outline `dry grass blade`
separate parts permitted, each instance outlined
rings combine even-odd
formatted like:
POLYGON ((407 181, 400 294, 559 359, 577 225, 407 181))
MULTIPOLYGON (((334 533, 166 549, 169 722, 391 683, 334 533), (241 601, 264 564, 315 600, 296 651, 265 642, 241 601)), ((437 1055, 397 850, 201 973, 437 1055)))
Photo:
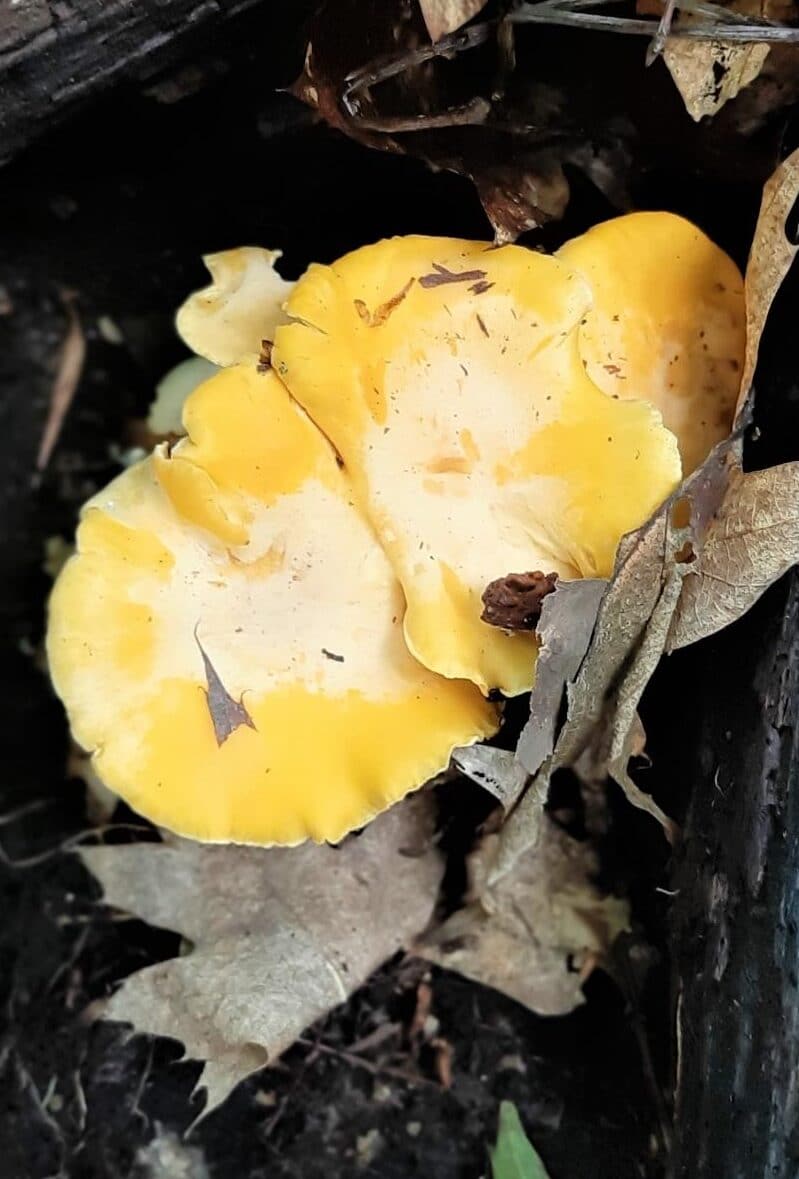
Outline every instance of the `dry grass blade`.
POLYGON ((67 414, 78 386, 85 362, 86 343, 76 306, 76 292, 62 290, 61 297, 68 319, 68 326, 61 350, 56 374, 51 392, 49 409, 36 460, 36 469, 40 472, 46 469, 61 432, 67 414))

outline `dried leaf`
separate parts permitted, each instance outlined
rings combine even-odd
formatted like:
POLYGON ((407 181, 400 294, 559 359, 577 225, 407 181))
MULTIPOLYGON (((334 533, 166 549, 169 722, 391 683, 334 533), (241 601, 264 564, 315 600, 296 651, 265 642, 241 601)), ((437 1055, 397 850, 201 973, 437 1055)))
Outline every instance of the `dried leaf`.
POLYGON ((495 797, 506 811, 512 809, 527 784, 528 774, 512 752, 484 745, 478 744, 455 750, 452 756, 455 766, 465 775, 478 784, 495 797))
POLYGON ((677 37, 669 37, 666 42, 663 57, 690 116, 696 121, 714 114, 759 76, 769 52, 769 45, 761 43, 742 43, 719 41, 692 41, 677 37))
MULTIPOLYGON (((553 770, 590 764, 593 777, 603 773, 614 778, 632 803, 654 814, 672 839, 676 828, 652 799, 638 788, 628 772, 629 758, 640 751, 638 708, 640 698, 663 652, 691 642, 740 616, 799 557, 794 510, 797 501, 794 465, 745 477, 741 472, 741 437, 737 434, 717 446, 704 463, 642 528, 622 540, 612 579, 602 599, 588 650, 573 681, 566 683, 568 710, 549 755, 550 739, 531 739, 536 727, 526 729, 517 754, 534 776, 503 827, 498 852, 489 877, 492 885, 514 871, 521 857, 540 842, 545 798, 553 770)), ((760 338, 773 300, 797 250, 789 221, 799 197, 799 150, 781 166, 766 186, 746 277, 748 339, 743 393, 738 412, 739 422, 746 417, 760 338)), ((549 698, 543 712, 550 734, 554 709, 549 698)), ((560 589, 548 600, 556 603, 560 589)))
POLYGON ((432 915, 442 871, 441 858, 430 842, 433 827, 430 795, 416 795, 377 818, 363 833, 336 847, 308 844, 291 849, 212 846, 176 839, 164 844, 145 843, 84 849, 80 855, 102 885, 107 903, 131 912, 154 925, 177 930, 194 943, 190 954, 149 967, 129 977, 108 1003, 106 1017, 132 1023, 137 1030, 181 1039, 189 1055, 207 1061, 203 1081, 208 1091, 207 1111, 219 1103, 239 1080, 279 1056, 309 1024, 346 999, 379 965, 422 931, 432 915))
POLYGON ((508 1100, 500 1103, 498 1132, 496 1144, 491 1152, 492 1179, 549 1179, 548 1175, 541 1159, 525 1134, 518 1112, 514 1104, 508 1100))
POLYGON ((543 600, 537 631, 541 644, 536 670, 536 679, 530 700, 530 716, 519 739, 516 756, 528 774, 535 774, 553 751, 558 721, 566 687, 574 678, 586 653, 596 621, 597 611, 608 582, 598 579, 586 579, 579 581, 561 584, 543 600))
POLYGON ((75 304, 76 296, 75 292, 63 291, 61 297, 68 319, 68 328, 61 348, 56 375, 51 392, 49 409, 36 460, 37 471, 41 472, 46 468, 59 437, 63 424, 79 383, 85 361, 86 351, 86 342, 75 304))
POLYGON ((243 726, 254 729, 255 725, 241 699, 237 701, 228 691, 201 643, 195 627, 195 639, 202 658, 207 683, 206 696, 207 705, 213 726, 217 745, 221 746, 237 729, 243 726))
POLYGON ((789 270, 799 249, 796 223, 790 233, 789 219, 799 199, 799 149, 782 163, 765 185, 745 277, 747 332, 747 345, 736 419, 743 419, 747 402, 751 395, 760 342, 771 305, 789 270))
POLYGON ((488 0, 418 0, 431 41, 435 42, 450 33, 455 32, 481 11, 485 6, 488 0))
POLYGON ((584 1001, 581 986, 583 979, 573 963, 603 958, 620 931, 628 927, 629 915, 626 903, 615 896, 602 897, 590 880, 597 870, 596 856, 589 844, 573 840, 544 816, 535 850, 519 858, 511 871, 491 885, 494 859, 500 848, 501 836, 488 835, 470 861, 473 902, 447 919, 417 950, 429 960, 496 989, 542 1015, 556 1015, 568 1013, 584 1001))
POLYGON ((365 7, 359 0, 330 0, 320 6, 311 24, 304 68, 291 91, 340 131, 370 147, 419 157, 436 169, 448 169, 472 179, 499 243, 511 241, 523 232, 564 214, 570 191, 562 166, 564 158, 591 172, 607 152, 605 145, 587 147, 566 133, 552 108, 552 87, 544 87, 545 120, 536 109, 521 114, 515 109, 504 110, 500 93, 513 68, 513 47, 508 25, 485 23, 457 31, 465 19, 481 10, 484 0, 427 0, 418 8, 398 0, 365 7), (477 71, 469 68, 475 57, 467 51, 491 42, 496 43, 477 71), (450 28, 426 44, 423 14, 430 13, 434 30, 450 28), (436 57, 453 63, 445 72, 435 68, 436 57), (464 78, 473 97, 463 102, 464 78), (501 61, 498 74, 495 59, 498 54, 501 61))
POLYGON ((685 580, 668 636, 667 650, 672 651, 712 634, 733 622, 749 609, 773 582, 799 561, 799 463, 790 463, 777 467, 745 474, 739 470, 733 473, 724 502, 708 529, 697 562, 685 580))

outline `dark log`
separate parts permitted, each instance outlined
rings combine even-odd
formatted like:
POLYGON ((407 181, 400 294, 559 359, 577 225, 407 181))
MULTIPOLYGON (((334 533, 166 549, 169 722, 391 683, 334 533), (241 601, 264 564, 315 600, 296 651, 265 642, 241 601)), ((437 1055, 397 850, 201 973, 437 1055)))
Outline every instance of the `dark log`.
MULTIPOLYGON (((259 4, 259 0, 69 0, 0 0, 0 161, 5 160, 91 96, 124 78, 148 79, 177 60, 202 38, 206 46, 224 23, 259 4)), ((297 24, 301 11, 292 18, 297 24)))
MULTIPOLYGON (((692 796, 675 884, 673 947, 677 981, 677 1094, 672 1179, 795 1179, 799 1172, 799 685, 799 573, 794 571, 769 593, 745 619, 704 645, 698 703, 701 714, 692 774, 692 796)), ((766 334, 757 379, 759 433, 749 447, 751 466, 796 458, 799 449, 797 372, 790 356, 795 344, 790 328, 799 305, 799 277, 795 271, 781 295, 766 334)))

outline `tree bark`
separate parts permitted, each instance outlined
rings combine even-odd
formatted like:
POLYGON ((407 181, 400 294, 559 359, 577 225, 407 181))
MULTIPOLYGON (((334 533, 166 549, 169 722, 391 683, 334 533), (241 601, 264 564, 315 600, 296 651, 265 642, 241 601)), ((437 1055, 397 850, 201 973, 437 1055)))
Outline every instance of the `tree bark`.
MULTIPOLYGON (((672 943, 677 984, 677 1091, 672 1179, 795 1179, 799 1172, 799 634, 799 570, 792 571, 742 621, 702 645, 696 685, 686 686, 701 714, 692 773, 692 793, 677 870, 672 943)), ((755 382, 757 427, 747 444, 748 465, 762 467, 799 457, 799 378, 795 363, 795 326, 799 297, 799 272, 795 266, 771 312, 755 382)))
POLYGON ((0 0, 0 162, 5 160, 89 97, 123 77, 148 78, 178 57, 202 27, 207 45, 208 26, 219 25, 257 4, 260 0, 0 0))
POLYGON ((799 995, 797 991, 799 908, 799 816, 797 723, 799 710, 799 574, 793 572, 746 620, 716 643, 712 682, 713 702, 703 722, 699 772, 686 828, 685 848, 675 887, 680 890, 675 935, 676 964, 680 979, 678 999, 678 1074, 674 1179, 795 1179, 799 1165, 799 995))

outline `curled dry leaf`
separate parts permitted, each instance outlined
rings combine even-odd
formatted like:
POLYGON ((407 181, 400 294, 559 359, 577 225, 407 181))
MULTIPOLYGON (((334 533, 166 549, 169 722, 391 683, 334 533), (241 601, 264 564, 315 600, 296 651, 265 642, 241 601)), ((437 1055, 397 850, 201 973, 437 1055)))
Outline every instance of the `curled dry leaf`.
POLYGON ((602 897, 591 881, 598 865, 591 845, 573 840, 543 815, 540 822, 536 847, 516 861, 513 870, 491 884, 494 860, 501 848, 501 835, 488 835, 470 861, 473 901, 445 921, 417 950, 431 961, 498 990, 542 1015, 558 1015, 568 1013, 583 1002, 581 965, 603 959, 618 934, 630 925, 627 903, 613 896, 602 897))
POLYGON ((760 43, 747 44, 718 41, 692 41, 670 36, 667 41, 663 53, 664 59, 690 116, 696 121, 713 115, 759 76, 770 50, 768 45, 760 43))
POLYGON ((499 801, 505 811, 511 810, 522 793, 528 781, 528 774, 515 754, 509 751, 488 746, 478 744, 454 750, 453 761, 458 770, 481 786, 499 801))
POLYGON ((432 915, 442 872, 440 854, 432 847, 433 809, 429 795, 416 795, 376 819, 363 833, 336 847, 307 844, 290 850, 207 845, 176 839, 164 844, 145 843, 84 849, 81 858, 103 886, 105 902, 131 912, 154 925, 177 930, 193 943, 190 954, 145 968, 129 977, 108 1003, 105 1016, 133 1024, 136 1030, 181 1039, 189 1055, 206 1061, 203 1078, 208 1094, 206 1112, 219 1103, 239 1080, 279 1056, 308 1025, 342 1002, 386 959, 421 933, 432 915))
MULTIPOLYGON (((486 0, 426 0, 418 6, 394 0, 365 7, 360 0, 327 0, 311 21, 304 69, 291 91, 314 109, 331 125, 366 146, 418 157, 437 169, 446 169, 468 177, 475 186, 499 244, 513 241, 520 233, 562 216, 569 199, 569 186, 561 164, 565 158, 592 174, 602 169, 607 149, 580 143, 574 135, 565 136, 555 117, 543 119, 538 109, 521 112, 504 103, 501 93, 514 64, 510 26, 494 22, 460 27, 483 8, 486 0), (480 62, 469 51, 490 45, 480 62), (437 69, 436 58, 448 61, 446 70, 437 69), (464 87, 474 96, 463 102, 464 87)), ((541 104, 550 115, 551 87, 545 87, 541 104)))
POLYGON ((733 622, 749 609, 773 582, 799 561, 799 463, 790 463, 773 468, 745 474, 738 469, 733 472, 724 501, 708 529, 695 567, 685 579, 668 634, 667 650, 672 651, 712 634, 733 622))
POLYGON ((799 249, 795 223, 790 233, 789 219, 799 200, 799 151, 794 151, 777 169, 765 185, 746 272, 747 345, 736 419, 743 420, 751 395, 760 342, 771 305, 791 267, 799 249))
POLYGON ((537 667, 536 680, 531 697, 530 716, 520 737, 516 756, 527 774, 535 774, 553 751, 556 732, 556 726, 567 684, 573 680, 586 653, 596 621, 597 611, 607 585, 604 579, 585 579, 560 585, 544 599, 537 631, 541 644, 537 667))

